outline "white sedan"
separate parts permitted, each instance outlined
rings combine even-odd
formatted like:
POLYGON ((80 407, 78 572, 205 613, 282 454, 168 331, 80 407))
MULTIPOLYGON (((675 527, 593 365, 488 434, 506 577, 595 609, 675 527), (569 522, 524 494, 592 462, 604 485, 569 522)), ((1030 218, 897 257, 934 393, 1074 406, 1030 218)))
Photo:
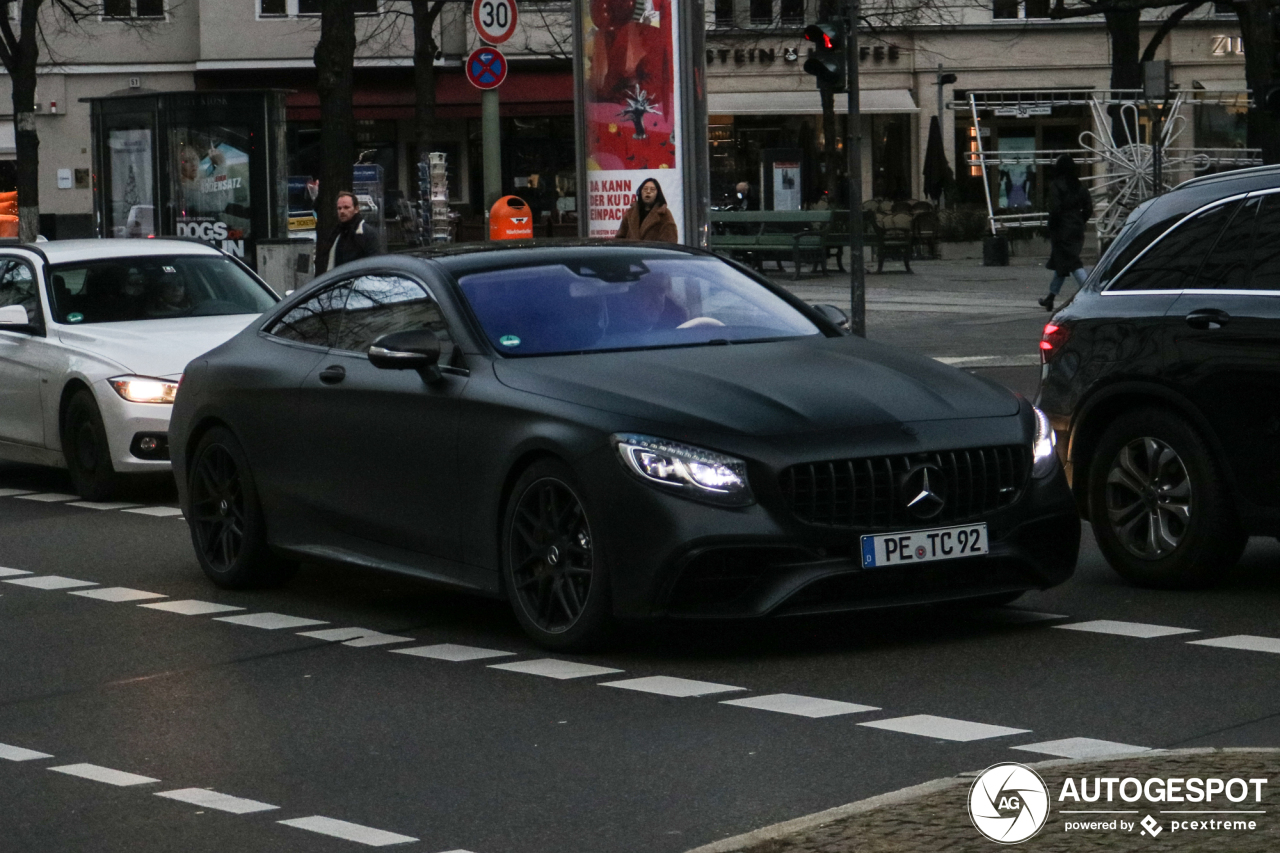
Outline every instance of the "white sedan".
POLYGON ((185 365, 195 357, 223 343, 279 300, 269 287, 239 263, 215 248, 192 242, 168 240, 116 239, 61 241, 0 247, 0 459, 69 468, 77 492, 87 500, 104 500, 118 488, 122 475, 170 469, 167 433, 173 400, 185 365))

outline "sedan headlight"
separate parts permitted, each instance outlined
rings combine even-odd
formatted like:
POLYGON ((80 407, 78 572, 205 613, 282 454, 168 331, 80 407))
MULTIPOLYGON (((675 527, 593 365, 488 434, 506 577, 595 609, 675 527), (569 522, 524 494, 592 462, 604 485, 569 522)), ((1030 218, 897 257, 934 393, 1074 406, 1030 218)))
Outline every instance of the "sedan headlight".
POLYGON ((1033 477, 1043 477, 1052 472, 1057 461, 1056 452, 1056 435, 1047 416, 1039 408, 1032 406, 1036 422, 1036 434, 1033 446, 1033 477))
POLYGON ((128 401, 138 403, 173 404, 179 383, 161 379, 139 376, 122 376, 109 379, 109 384, 122 398, 128 401))
POLYGON ((728 506, 745 506, 755 502, 746 477, 746 463, 742 460, 716 452, 655 437, 633 434, 614 434, 611 439, 626 468, 644 481, 666 488, 690 498, 728 506))

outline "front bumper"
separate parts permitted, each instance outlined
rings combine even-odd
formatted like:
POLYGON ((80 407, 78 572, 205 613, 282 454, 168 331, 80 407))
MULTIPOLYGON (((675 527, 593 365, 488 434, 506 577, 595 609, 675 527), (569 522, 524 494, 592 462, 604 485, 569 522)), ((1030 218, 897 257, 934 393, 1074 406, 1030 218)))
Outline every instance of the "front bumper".
POLYGON ((94 391, 105 429, 113 467, 117 472, 128 473, 165 472, 171 469, 165 440, 165 453, 135 455, 136 440, 140 435, 155 436, 167 436, 172 408, 172 404, 148 403, 135 403, 122 399, 106 381, 95 383, 94 391), (162 455, 163 458, 140 458, 146 455, 162 455))
POLYGON ((1061 467, 1040 481, 1032 479, 1018 502, 978 519, 988 525, 989 555, 895 567, 864 569, 861 565, 860 535, 878 531, 825 528, 800 522, 788 510, 759 503, 739 510, 715 507, 665 494, 625 474, 611 452, 583 460, 583 484, 600 525, 595 538, 611 571, 615 615, 626 618, 680 617, 699 618, 746 618, 860 610, 961 600, 1055 586, 1072 576, 1078 555, 1081 522, 1061 467))

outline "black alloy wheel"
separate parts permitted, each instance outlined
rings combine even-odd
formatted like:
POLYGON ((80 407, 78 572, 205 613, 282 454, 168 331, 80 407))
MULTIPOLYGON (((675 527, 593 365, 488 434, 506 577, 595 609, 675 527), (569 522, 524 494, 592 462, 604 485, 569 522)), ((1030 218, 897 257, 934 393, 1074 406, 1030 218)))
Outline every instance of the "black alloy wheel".
POLYGON ((245 454, 235 436, 226 428, 216 427, 202 437, 192 458, 188 481, 189 513, 188 521, 197 558, 206 575, 218 585, 228 588, 245 588, 274 585, 288 579, 296 569, 296 564, 277 558, 271 551, 265 536, 265 524, 245 454))
POLYGON ((504 578, 515 614, 528 634, 540 644, 560 650, 580 650, 596 644, 606 632, 610 606, 607 579, 600 547, 593 534, 586 508, 572 482, 572 474, 562 465, 549 459, 534 464, 517 482, 508 505, 504 527, 504 578))
POLYGON ((1220 582, 1239 559, 1247 540, 1235 511, 1224 470, 1202 437, 1183 419, 1167 409, 1145 408, 1120 415, 1103 433, 1093 455, 1089 470, 1089 514, 1100 549, 1114 569, 1132 583, 1159 588, 1195 588, 1220 582))
POLYGON ((92 394, 88 389, 80 389, 72 397, 64 415, 62 440, 64 457, 76 491, 83 499, 90 501, 104 501, 114 496, 121 483, 112 463, 105 428, 100 411, 92 394))

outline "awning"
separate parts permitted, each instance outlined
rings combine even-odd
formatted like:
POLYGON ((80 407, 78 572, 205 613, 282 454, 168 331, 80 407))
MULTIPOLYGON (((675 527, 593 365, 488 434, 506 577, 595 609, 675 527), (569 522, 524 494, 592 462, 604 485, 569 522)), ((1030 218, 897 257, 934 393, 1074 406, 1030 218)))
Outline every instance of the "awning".
MULTIPOLYGON (((769 115, 818 114, 822 113, 820 93, 815 89, 799 91, 780 91, 741 93, 709 93, 708 98, 708 113, 714 115, 769 115)), ((915 113, 920 111, 908 89, 871 89, 860 91, 859 110, 865 114, 902 113, 915 113)), ((847 112, 847 95, 838 93, 835 97, 835 112, 842 114, 847 112)))

